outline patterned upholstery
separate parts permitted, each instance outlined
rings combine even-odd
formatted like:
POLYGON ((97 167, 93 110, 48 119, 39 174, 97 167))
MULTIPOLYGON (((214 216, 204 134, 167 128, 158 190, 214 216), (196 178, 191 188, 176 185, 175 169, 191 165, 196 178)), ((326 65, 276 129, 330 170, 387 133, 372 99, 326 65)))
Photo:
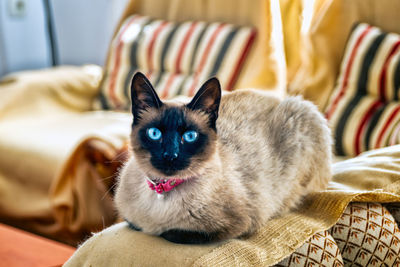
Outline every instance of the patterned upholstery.
POLYGON ((400 203, 390 203, 385 205, 384 205, 387 209, 392 215, 397 223, 400 229, 400 203))
POLYGON ((209 78, 213 76, 218 76, 223 90, 232 90, 238 75, 256 35, 255 29, 247 27, 238 27, 230 24, 220 23, 211 23, 192 21, 178 24, 173 22, 153 19, 147 16, 134 15, 127 18, 120 28, 111 45, 108 63, 105 70, 105 75, 102 82, 100 100, 103 109, 128 109, 130 105, 130 80, 134 73, 139 70, 149 78, 161 98, 168 98, 178 95, 194 95, 195 91, 209 78))
POLYGON ((316 234, 302 246, 296 250, 293 254, 275 266, 385 266, 400 266, 400 232, 398 224, 400 220, 396 220, 389 210, 393 211, 396 216, 400 215, 400 204, 387 204, 384 206, 378 203, 351 203, 345 210, 342 216, 336 224, 330 229, 316 234))
POLYGON ((365 24, 358 24, 353 30, 348 40, 343 59, 339 76, 336 87, 331 97, 326 110, 326 116, 331 124, 336 142, 335 147, 337 155, 355 156, 364 151, 395 144, 400 142, 400 51, 400 36, 393 33, 385 33, 375 27, 365 24))
POLYGON ((345 265, 366 266, 381 266, 387 264, 387 266, 393 266, 400 265, 400 231, 393 217, 387 209, 380 204, 376 203, 355 203, 349 205, 336 225, 331 228, 330 231, 341 251, 345 265))
POLYGON ((275 266, 278 266, 320 266, 329 266, 336 267, 343 266, 343 262, 339 248, 333 238, 328 231, 324 231, 314 235, 302 246, 287 258, 275 266))

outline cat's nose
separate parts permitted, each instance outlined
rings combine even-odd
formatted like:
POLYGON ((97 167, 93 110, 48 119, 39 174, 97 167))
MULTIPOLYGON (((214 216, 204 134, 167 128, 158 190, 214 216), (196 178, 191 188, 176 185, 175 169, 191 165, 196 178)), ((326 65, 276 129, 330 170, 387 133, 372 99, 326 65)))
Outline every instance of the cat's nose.
POLYGON ((177 157, 178 159, 178 153, 174 152, 165 152, 164 151, 163 156, 164 159, 170 161, 174 161, 177 157))

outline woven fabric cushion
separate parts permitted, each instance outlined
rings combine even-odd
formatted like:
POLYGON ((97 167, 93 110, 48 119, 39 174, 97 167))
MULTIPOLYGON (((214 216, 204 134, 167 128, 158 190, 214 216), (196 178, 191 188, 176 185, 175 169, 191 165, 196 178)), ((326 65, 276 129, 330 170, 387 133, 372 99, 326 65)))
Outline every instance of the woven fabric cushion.
POLYGON ((293 253, 275 266, 283 267, 294 266, 302 266, 306 267, 311 266, 400 266, 400 231, 398 225, 400 221, 395 219, 400 209, 400 203, 393 203, 382 205, 378 203, 359 203, 355 202, 348 205, 338 222, 327 231, 317 233, 313 236, 293 253))
POLYGON ((352 203, 347 207, 339 221, 329 230, 340 249, 345 265, 354 266, 400 266, 400 231, 393 216, 385 207, 378 203, 352 203))
POLYGON ((391 213, 395 220, 399 228, 400 228, 400 203, 389 203, 384 205, 387 210, 391 213))
POLYGON ((213 76, 218 76, 223 90, 232 90, 238 75, 256 35, 256 31, 252 28, 246 27, 237 27, 231 24, 219 23, 208 23, 195 21, 179 23, 153 19, 147 16, 133 15, 125 20, 111 44, 109 57, 101 87, 100 101, 103 109, 129 110, 130 102, 130 81, 134 73, 139 70, 149 78, 161 98, 168 98, 178 95, 193 95, 205 80, 213 76))
POLYGON ((336 154, 341 155, 353 156, 365 151, 399 143, 400 123, 400 103, 399 99, 400 89, 400 36, 396 34, 383 32, 378 28, 363 23, 355 26, 349 37, 342 62, 339 76, 336 87, 331 97, 326 110, 326 114, 334 133, 336 154))
POLYGON ((296 251, 279 263, 274 266, 278 267, 301 266, 307 267, 310 266, 326 266, 339 267, 344 265, 340 251, 335 241, 328 231, 323 231, 315 234, 299 248, 296 251))

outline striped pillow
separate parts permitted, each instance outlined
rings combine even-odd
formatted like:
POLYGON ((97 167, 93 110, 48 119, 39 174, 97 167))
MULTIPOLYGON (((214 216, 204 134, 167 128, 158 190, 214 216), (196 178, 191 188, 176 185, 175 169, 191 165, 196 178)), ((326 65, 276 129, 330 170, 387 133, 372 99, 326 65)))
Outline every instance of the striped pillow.
POLYGON ((133 15, 125 20, 116 36, 112 42, 109 57, 101 87, 100 101, 103 109, 128 110, 130 105, 130 81, 134 73, 139 70, 149 78, 161 98, 168 98, 178 95, 193 95, 203 82, 212 76, 218 76, 223 89, 228 90, 232 89, 256 35, 255 29, 247 27, 237 27, 232 24, 199 22, 195 21, 179 23, 153 19, 147 16, 133 15))
POLYGON ((364 151, 399 143, 400 121, 400 103, 399 99, 400 91, 400 38, 398 34, 382 32, 380 29, 363 23, 355 26, 348 40, 341 66, 340 74, 337 83, 326 110, 326 116, 332 127, 336 141, 335 146, 338 155, 345 155, 354 156, 364 151))

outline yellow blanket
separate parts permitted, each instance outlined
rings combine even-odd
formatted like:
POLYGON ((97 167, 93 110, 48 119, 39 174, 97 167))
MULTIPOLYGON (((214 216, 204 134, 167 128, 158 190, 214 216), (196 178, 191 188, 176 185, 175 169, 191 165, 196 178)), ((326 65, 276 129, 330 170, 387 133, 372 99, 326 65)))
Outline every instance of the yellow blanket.
POLYGON ((93 99, 98 91, 98 84, 101 78, 101 68, 97 66, 87 66, 83 67, 62 67, 49 70, 24 72, 11 75, 0 81, 0 221, 21 227, 33 232, 76 245, 91 232, 113 223, 116 218, 111 198, 108 192, 113 181, 112 174, 120 164, 118 156, 119 150, 129 136, 131 118, 130 114, 96 111, 90 111, 93 99))
POLYGON ((131 230, 125 223, 117 224, 95 235, 85 242, 64 266, 72 266, 267 266, 277 263, 292 253, 314 234, 327 229, 335 224, 350 201, 367 202, 400 202, 400 146, 394 146, 362 154, 356 158, 334 164, 334 179, 327 191, 309 195, 301 207, 297 210, 272 220, 249 239, 245 240, 230 240, 221 244, 203 245, 180 245, 170 243, 162 239, 131 230))

